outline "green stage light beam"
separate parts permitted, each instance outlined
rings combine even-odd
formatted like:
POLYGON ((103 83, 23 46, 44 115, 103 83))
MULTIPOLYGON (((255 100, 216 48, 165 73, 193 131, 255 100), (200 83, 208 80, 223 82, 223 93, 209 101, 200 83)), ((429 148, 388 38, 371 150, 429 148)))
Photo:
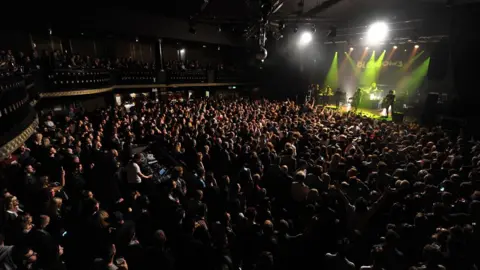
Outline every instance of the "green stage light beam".
POLYGON ((364 72, 363 70, 363 75, 360 81, 361 86, 368 86, 375 82, 375 76, 376 71, 375 62, 375 51, 373 51, 371 56, 367 63, 366 64, 364 72))
POLYGON ((335 54, 331 64, 331 66, 327 74, 327 76, 324 84, 329 86, 333 89, 336 89, 338 86, 338 52, 335 52, 335 54))
POLYGON ((358 78, 359 70, 360 70, 357 66, 356 62, 353 59, 350 54, 347 54, 346 56, 348 60, 349 64, 350 63, 352 70, 353 74, 354 72, 355 78, 358 78))
POLYGON ((430 57, 428 57, 423 63, 411 72, 410 76, 407 76, 401 79, 397 85, 397 89, 405 91, 407 97, 421 86, 428 72, 430 61, 430 57))
POLYGON ((425 51, 421 51, 421 52, 413 56, 412 54, 410 58, 407 62, 402 68, 401 71, 404 72, 408 71, 412 65, 424 52, 425 51))
POLYGON ((375 78, 374 82, 378 82, 379 77, 382 70, 383 64, 383 60, 385 56, 386 51, 384 50, 380 56, 375 62, 375 78))

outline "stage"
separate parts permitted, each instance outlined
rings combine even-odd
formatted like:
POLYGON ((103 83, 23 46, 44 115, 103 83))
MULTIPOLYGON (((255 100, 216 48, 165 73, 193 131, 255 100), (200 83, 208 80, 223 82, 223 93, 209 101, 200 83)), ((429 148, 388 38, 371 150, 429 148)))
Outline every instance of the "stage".
MULTIPOLYGON (((384 117, 386 112, 385 113, 385 109, 380 110, 378 109, 374 109, 358 108, 356 112, 357 114, 368 117, 374 119, 381 119, 389 121, 393 120, 392 119, 390 115, 388 118, 384 117)), ((343 105, 339 107, 340 112, 348 112, 352 110, 350 105, 343 105)), ((336 109, 336 105, 327 105, 326 108, 336 109)))

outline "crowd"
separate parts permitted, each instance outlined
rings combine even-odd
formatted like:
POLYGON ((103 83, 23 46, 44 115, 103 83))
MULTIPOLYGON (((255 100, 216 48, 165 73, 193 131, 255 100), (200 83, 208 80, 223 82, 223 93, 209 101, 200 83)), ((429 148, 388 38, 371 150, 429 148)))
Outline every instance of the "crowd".
MULTIPOLYGON (((112 59, 87 56, 65 52, 58 50, 51 51, 45 50, 39 53, 36 49, 29 54, 25 54, 22 52, 15 53, 10 50, 5 51, 1 49, 0 54, 0 72, 26 73, 43 68, 44 69, 109 69, 107 70, 115 69, 135 71, 150 70, 155 70, 155 63, 144 62, 130 58, 118 58, 112 59)), ((214 70, 233 70, 234 66, 228 66, 226 69, 223 64, 201 64, 196 60, 189 60, 183 61, 178 60, 174 61, 165 61, 164 68, 169 71, 202 71, 207 69, 214 70)))
POLYGON ((428 129, 412 124, 397 124, 319 107, 313 108, 287 102, 237 100, 229 101, 199 100, 186 103, 138 103, 127 111, 123 106, 90 114, 43 115, 38 132, 9 159, 1 164, 1 203, 5 209, 1 218, 0 269, 260 269, 478 269, 480 241, 480 199, 479 184, 480 148, 478 143, 463 137, 449 134, 440 127, 428 129), (161 145, 182 165, 175 167, 169 181, 157 185, 151 175, 139 169, 140 156, 132 153, 132 145, 154 142, 161 145))
POLYGON ((197 60, 187 60, 183 61, 179 60, 174 60, 176 61, 166 61, 165 64, 165 69, 171 71, 193 71, 216 70, 221 71, 225 70, 229 70, 231 71, 235 70, 235 66, 233 65, 228 65, 225 67, 223 63, 215 64, 211 63, 203 64, 201 63, 197 60))

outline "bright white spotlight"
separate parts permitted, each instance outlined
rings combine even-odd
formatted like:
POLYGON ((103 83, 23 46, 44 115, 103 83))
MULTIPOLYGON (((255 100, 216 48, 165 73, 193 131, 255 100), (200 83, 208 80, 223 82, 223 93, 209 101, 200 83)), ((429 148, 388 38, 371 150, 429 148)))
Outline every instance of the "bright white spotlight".
POLYGON ((185 53, 185 49, 181 49, 180 52, 180 53, 184 54, 182 53, 185 53))
POLYGON ((311 33, 309 32, 303 32, 301 36, 299 41, 299 45, 304 46, 308 44, 312 41, 312 37, 313 38, 311 33))
POLYGON ((398 47, 397 46, 393 46, 393 49, 397 49, 398 47))
POLYGON ((353 51, 355 49, 352 47, 350 47, 350 51, 353 51))
POLYGON ((368 50, 369 49, 368 45, 366 48, 365 46, 365 50, 368 50))
POLYGON ((383 41, 387 38, 389 29, 388 25, 384 22, 377 22, 372 24, 371 24, 367 32, 367 41, 371 44, 377 44, 383 41))
POLYGON ((413 46, 417 49, 419 48, 419 45, 417 45, 413 46))

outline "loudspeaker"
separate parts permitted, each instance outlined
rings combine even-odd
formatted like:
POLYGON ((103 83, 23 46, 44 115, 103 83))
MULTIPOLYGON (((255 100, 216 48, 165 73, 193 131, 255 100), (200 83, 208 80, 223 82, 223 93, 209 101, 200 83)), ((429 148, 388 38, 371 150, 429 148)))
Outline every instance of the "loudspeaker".
POLYGON ((450 65, 450 56, 449 43, 446 41, 442 41, 442 42, 435 44, 433 50, 431 54, 430 59, 428 74, 428 78, 432 80, 440 80, 444 79, 447 74, 449 63, 450 65))
POLYGON ((392 115, 392 121, 396 123, 403 123, 404 119, 404 115, 403 113, 393 112, 392 115))

